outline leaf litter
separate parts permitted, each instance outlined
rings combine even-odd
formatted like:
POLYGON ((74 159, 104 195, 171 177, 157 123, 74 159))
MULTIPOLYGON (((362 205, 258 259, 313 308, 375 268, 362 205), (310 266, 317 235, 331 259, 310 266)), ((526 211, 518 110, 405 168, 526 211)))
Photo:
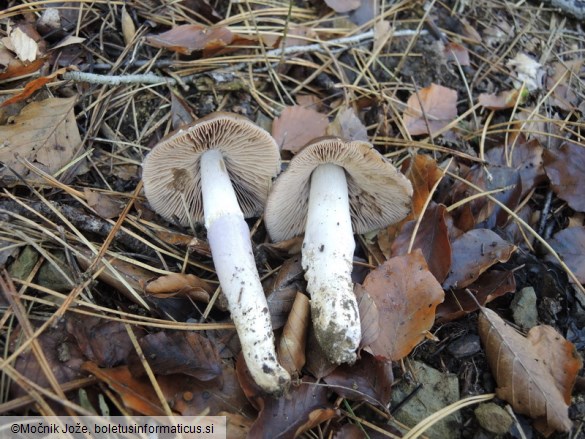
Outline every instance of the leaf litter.
MULTIPOLYGON (((417 377, 386 358, 414 360, 458 375, 462 399, 469 394, 491 394, 488 364, 499 358, 488 348, 463 361, 451 355, 453 342, 476 338, 477 301, 505 317, 515 289, 532 286, 537 294, 537 320, 552 324, 560 333, 529 333, 532 352, 545 359, 550 351, 567 361, 553 369, 567 373, 553 378, 562 397, 549 399, 548 417, 510 402, 523 429, 535 427, 533 435, 568 429, 570 414, 576 431, 582 430, 579 394, 570 399, 571 382, 580 367, 564 337, 582 333, 583 283, 581 136, 583 81, 582 29, 556 11, 526 3, 520 8, 497 4, 432 4, 427 10, 404 0, 385 8, 383 22, 375 1, 336 1, 289 5, 285 2, 262 4, 187 2, 169 5, 154 15, 146 3, 88 4, 81 16, 66 1, 44 9, 11 1, 9 21, 0 11, 0 80, 5 93, 0 98, 0 173, 4 189, 0 203, 1 268, 8 268, 27 312, 2 321, 3 334, 12 334, 7 353, 16 362, 2 370, 2 413, 22 413, 22 406, 62 414, 64 408, 24 389, 26 377, 60 395, 59 388, 91 392, 108 405, 141 414, 165 414, 165 405, 180 415, 225 414, 236 437, 294 437, 300 434, 329 436, 364 429, 371 437, 398 426, 388 412, 401 407, 401 400, 389 400, 397 382, 411 381, 415 390, 417 377), (164 221, 151 211, 138 188, 142 157, 163 135, 213 111, 237 112, 273 132, 288 158, 314 137, 329 135, 368 141, 399 166, 414 184, 413 213, 400 224, 356 238, 355 278, 363 336, 359 360, 353 365, 331 365, 319 351, 306 309, 305 283, 300 263, 300 237, 284 243, 269 243, 262 221, 250 221, 256 257, 280 345, 288 352, 297 379, 286 396, 273 399, 250 390, 250 379, 235 371, 240 347, 221 296, 203 229, 196 225, 185 230, 164 221), (28 339, 27 318, 38 325, 53 325, 36 336, 37 346, 28 339), (58 267, 70 280, 47 281, 46 266, 58 267), (142 360, 128 339, 128 326, 148 359, 142 360), (552 39, 544 30, 553 22, 561 27, 552 39), (296 296, 305 303, 301 312, 292 307, 296 296), (136 74, 127 84, 107 82, 136 74), (145 367, 154 371, 154 382, 143 375, 145 367), (11 271, 17 260, 27 269, 11 271), (101 30, 104 14, 113 19, 101 30), (430 299, 430 310, 418 307, 430 299), (382 277, 384 269, 398 274, 382 277)), ((449 422, 449 433, 468 437, 479 428, 473 410, 462 408, 468 423, 449 422)), ((19 312, 5 294, 17 294, 9 287, 0 297, 8 316, 19 312)), ((514 386, 517 395, 544 384, 534 381, 514 386)), ((73 409, 79 401, 68 395, 73 409)))

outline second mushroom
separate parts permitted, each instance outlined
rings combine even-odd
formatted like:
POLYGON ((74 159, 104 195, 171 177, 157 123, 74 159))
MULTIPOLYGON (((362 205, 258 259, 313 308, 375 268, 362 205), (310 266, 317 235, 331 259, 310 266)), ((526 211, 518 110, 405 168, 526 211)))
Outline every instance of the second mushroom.
POLYGON ((346 142, 337 138, 322 138, 308 145, 292 159, 287 170, 278 177, 269 196, 265 213, 266 228, 274 241, 284 240, 305 233, 302 249, 302 263, 307 283, 307 290, 311 297, 311 313, 317 339, 329 360, 337 364, 354 362, 361 338, 361 328, 357 302, 353 290, 352 273, 355 244, 353 233, 362 234, 397 222, 405 217, 410 210, 412 191, 411 183, 369 143, 361 141, 346 142))
POLYGON ((261 214, 273 179, 280 167, 279 150, 274 140, 268 133, 241 116, 227 113, 214 113, 161 140, 146 157, 143 164, 143 179, 146 196, 154 210, 169 220, 187 226, 204 221, 216 271, 241 343, 243 355, 251 375, 258 385, 269 393, 282 393, 288 386, 290 379, 288 372, 278 363, 268 307, 257 270, 249 236, 250 232, 244 218, 261 214))

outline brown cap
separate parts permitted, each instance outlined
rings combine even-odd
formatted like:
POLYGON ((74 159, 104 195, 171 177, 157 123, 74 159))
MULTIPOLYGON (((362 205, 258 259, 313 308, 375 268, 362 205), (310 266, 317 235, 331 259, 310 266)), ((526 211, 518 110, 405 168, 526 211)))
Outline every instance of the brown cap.
POLYGON ((241 209, 245 217, 261 215, 273 178, 280 171, 280 156, 278 146, 270 134, 244 117, 234 114, 217 112, 200 119, 189 126, 170 134, 160 141, 144 159, 142 175, 146 197, 154 210, 166 219, 184 225, 189 225, 189 216, 196 222, 203 222, 203 205, 201 191, 200 166, 200 157, 204 152, 215 149, 221 152, 241 209))
POLYGON ((390 225, 404 218, 410 210, 413 189, 409 180, 397 171, 395 167, 367 142, 361 141, 346 142, 337 138, 321 138, 308 145, 292 159, 287 170, 281 174, 275 183, 268 200, 265 213, 266 226, 272 239, 276 241, 288 239, 304 232, 307 215, 311 175, 314 169, 322 164, 331 163, 344 168, 347 177, 350 211, 354 232, 360 234, 390 225))

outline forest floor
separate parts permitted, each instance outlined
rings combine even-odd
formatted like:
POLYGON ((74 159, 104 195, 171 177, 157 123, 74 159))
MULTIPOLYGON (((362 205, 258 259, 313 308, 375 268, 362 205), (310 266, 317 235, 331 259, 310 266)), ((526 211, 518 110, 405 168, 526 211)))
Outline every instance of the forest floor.
POLYGON ((9 1, 0 14, 0 204, 0 415, 226 415, 229 437, 380 438, 384 437, 487 438, 585 438, 585 287, 585 28, 571 13, 540 2, 495 0, 484 1, 248 0, 9 1), (180 226, 155 214, 145 197, 141 177, 142 158, 167 134, 216 111, 237 113, 270 132, 280 147, 284 169, 308 141, 325 135, 369 142, 410 180, 414 190, 411 214, 397 224, 356 237, 353 276, 360 305, 364 341, 356 364, 336 366, 328 363, 313 334, 301 261, 301 237, 273 244, 261 217, 247 220, 276 335, 279 357, 294 379, 280 398, 263 394, 249 377, 217 278, 203 225, 180 226))

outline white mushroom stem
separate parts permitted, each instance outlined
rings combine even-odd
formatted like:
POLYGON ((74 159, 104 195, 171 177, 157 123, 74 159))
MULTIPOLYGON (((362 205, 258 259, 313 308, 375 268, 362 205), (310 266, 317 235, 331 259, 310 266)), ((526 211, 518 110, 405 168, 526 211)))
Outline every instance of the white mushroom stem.
POLYGON ((311 297, 311 312, 317 339, 330 361, 337 363, 353 363, 356 358, 356 351, 361 341, 361 329, 357 303, 353 290, 353 283, 351 278, 353 255, 355 247, 350 214, 347 182, 344 169, 334 164, 325 164, 318 167, 312 172, 307 220, 302 252, 302 262, 307 282, 307 289, 311 297))
POLYGON ((271 393, 281 393, 290 381, 289 373, 278 363, 275 347, 275 342, 266 300, 256 267, 249 235, 249 230, 237 201, 221 152, 213 149, 201 155, 201 180, 205 225, 215 267, 223 292, 226 297, 233 321, 240 340, 245 361, 254 380, 264 390, 271 393))

